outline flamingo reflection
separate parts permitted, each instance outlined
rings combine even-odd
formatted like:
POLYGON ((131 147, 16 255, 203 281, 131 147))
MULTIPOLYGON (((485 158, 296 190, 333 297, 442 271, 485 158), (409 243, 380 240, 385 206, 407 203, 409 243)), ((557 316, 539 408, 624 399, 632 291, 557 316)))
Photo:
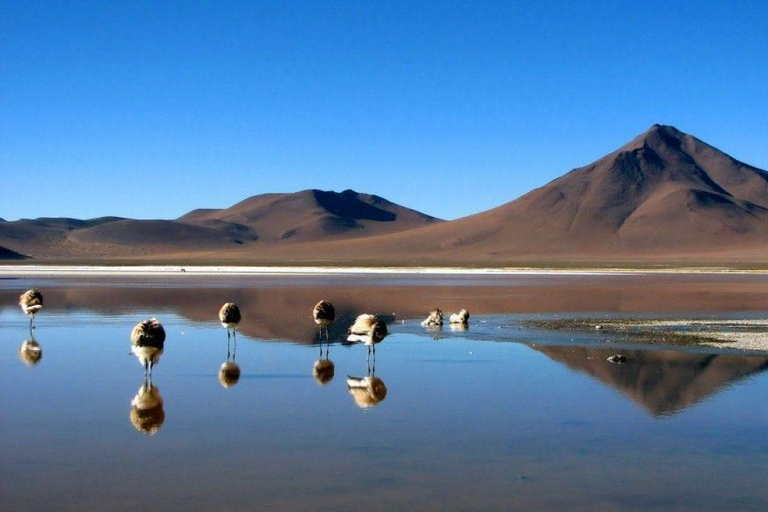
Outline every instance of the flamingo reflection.
POLYGON ((469 328, 468 324, 462 323, 451 323, 449 326, 450 330, 454 332, 464 332, 468 330, 469 328))
POLYGON ((33 333, 31 338, 22 343, 19 349, 19 359, 28 366, 34 366, 38 364, 42 357, 42 348, 36 340, 33 333))
POLYGON ((366 409, 375 406, 385 399, 387 392, 386 386, 380 378, 373 376, 367 376, 363 378, 348 376, 347 382, 349 391, 358 407, 366 409))
POLYGON ((314 362, 313 369, 313 376, 316 382, 320 385, 325 385, 333 380, 335 373, 335 365, 329 358, 329 351, 330 343, 327 343, 325 349, 325 356, 323 352, 323 342, 321 338, 320 343, 320 358, 314 362))
POLYGON ((235 363, 236 359, 237 339, 233 335, 232 350, 230 350, 230 340, 229 331, 228 329, 227 348, 227 357, 226 362, 222 364, 219 370, 218 377, 220 384, 225 388, 229 388, 237 384, 239 381, 241 373, 240 367, 235 363))
POLYGON ((153 385, 151 377, 147 376, 135 396, 131 401, 130 420, 133 426, 139 431, 148 435, 154 435, 161 427, 165 418, 164 403, 158 387, 153 385))
POLYGON ((349 392, 358 407, 365 409, 375 406, 385 399, 387 392, 387 388, 382 379, 376 377, 375 358, 372 365, 368 359, 367 364, 367 372, 365 377, 355 377, 348 374, 347 383, 349 392))

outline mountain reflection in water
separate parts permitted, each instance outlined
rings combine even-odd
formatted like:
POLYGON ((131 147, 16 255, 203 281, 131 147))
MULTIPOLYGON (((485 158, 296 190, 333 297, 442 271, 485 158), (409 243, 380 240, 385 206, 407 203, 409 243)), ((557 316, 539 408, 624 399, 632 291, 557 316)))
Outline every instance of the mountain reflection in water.
POLYGON ((585 347, 535 346, 535 350, 570 368, 584 373, 622 392, 655 416, 675 414, 697 403, 737 382, 768 370, 768 357, 709 354, 692 353, 664 350, 613 350, 585 347), (619 365, 609 363, 606 357, 619 352, 627 357, 626 363, 619 365))
POLYGON ((636 277, 628 278, 417 278, 417 282, 352 278, 210 280, 202 286, 163 282, 0 281, 0 362, 4 387, 0 437, 1 510, 134 510, 353 510, 588 510, 766 510, 768 491, 762 483, 768 467, 765 407, 759 407, 768 389, 768 357, 725 354, 723 350, 697 350, 601 344, 597 333, 537 331, 523 327, 520 320, 544 313, 689 311, 709 315, 763 315, 768 279, 636 277), (162 362, 152 380, 141 381, 142 370, 128 354, 130 327, 148 316, 156 316, 168 330, 162 362), (29 323, 15 305, 19 292, 36 285, 46 293, 46 313, 36 330, 46 357, 33 369, 34 344, 19 352, 29 323), (368 359, 365 344, 346 344, 347 329, 358 314, 368 312, 385 318, 390 334, 368 359), (468 330, 429 331, 418 323, 436 305, 447 314, 465 308, 473 312, 468 330), (323 296, 334 303, 337 317, 327 342, 322 343, 310 309, 323 296), (237 302, 244 317, 227 347, 217 313, 223 302, 237 302), (625 365, 610 365, 605 358, 618 352, 628 357, 625 365))
POLYGON ((755 311, 763 309, 768 291, 768 275, 724 275, 720 276, 670 275, 545 276, 424 276, 387 279, 355 276, 317 277, 248 277, 236 280, 227 276, 205 278, 186 276, 173 278, 159 286, 150 282, 126 280, 104 286, 92 281, 66 283, 6 282, 0 292, 0 305, 15 307, 20 289, 32 284, 46 288, 46 311, 60 313, 85 309, 108 315, 120 314, 136 310, 171 311, 195 322, 218 323, 217 312, 223 303, 235 301, 244 315, 237 329, 246 336, 268 340, 288 340, 301 343, 316 343, 317 327, 310 315, 312 307, 322 296, 332 301, 336 311, 334 324, 329 327, 329 339, 336 342, 346 336, 349 326, 360 313, 375 313, 387 323, 424 316, 435 304, 448 314, 467 308, 473 315, 559 313, 593 311, 604 313, 672 312, 755 311))

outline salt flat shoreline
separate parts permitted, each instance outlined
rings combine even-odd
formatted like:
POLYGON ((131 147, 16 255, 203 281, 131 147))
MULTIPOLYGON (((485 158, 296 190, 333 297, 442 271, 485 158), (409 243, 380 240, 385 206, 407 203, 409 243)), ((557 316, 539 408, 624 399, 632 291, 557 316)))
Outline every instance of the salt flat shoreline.
POLYGON ((575 269, 516 267, 487 268, 447 267, 367 267, 293 266, 94 266, 40 265, 0 265, 0 277, 121 276, 165 276, 194 275, 201 276, 234 275, 274 276, 279 275, 380 275, 393 274, 406 275, 410 274, 423 275, 559 275, 592 276, 654 274, 755 274, 768 275, 768 269, 745 269, 685 267, 653 268, 579 268, 575 269))
POLYGON ((605 343, 616 342, 610 336, 624 338, 630 343, 649 344, 667 344, 671 345, 709 347, 731 351, 752 352, 768 352, 768 319, 724 319, 720 318, 700 319, 695 318, 655 319, 617 319, 575 318, 573 319, 539 320, 528 321, 529 325, 537 328, 564 331, 598 332, 609 337, 601 340, 605 343))

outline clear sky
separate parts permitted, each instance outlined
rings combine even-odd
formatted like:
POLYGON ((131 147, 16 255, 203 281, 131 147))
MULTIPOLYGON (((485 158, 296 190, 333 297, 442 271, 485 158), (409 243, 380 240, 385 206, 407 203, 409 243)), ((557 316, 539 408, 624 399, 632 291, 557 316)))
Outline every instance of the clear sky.
POLYGON ((316 188, 339 191, 349 188, 378 195, 438 217, 453 219, 499 205, 612 151, 655 123, 671 124, 753 165, 768 169, 768 1, 508 1, 425 2, 387 1, 65 1, 0 0, 0 217, 10 220, 38 216, 174 218, 196 207, 226 207, 251 195, 316 188))

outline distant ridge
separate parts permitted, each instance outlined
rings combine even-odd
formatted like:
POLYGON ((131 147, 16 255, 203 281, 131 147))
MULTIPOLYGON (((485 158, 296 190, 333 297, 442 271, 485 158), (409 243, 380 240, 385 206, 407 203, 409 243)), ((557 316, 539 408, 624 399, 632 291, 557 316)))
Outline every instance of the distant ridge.
POLYGON ((0 223, 0 246, 42 261, 196 262, 210 264, 288 264, 449 265, 489 266, 504 265, 626 265, 643 264, 752 265, 768 267, 768 173, 737 160, 694 137, 669 126, 656 124, 623 146, 588 165, 573 170, 547 184, 499 207, 447 223, 376 196, 348 190, 341 192, 306 190, 294 193, 256 195, 225 209, 196 209, 174 220, 135 220, 110 217, 99 219, 27 219, 0 223))
POLYGON ((268 194, 250 197, 227 209, 196 209, 175 220, 140 220, 112 217, 84 220, 65 218, 24 219, 0 224, 0 243, 40 259, 100 260, 181 257, 209 252, 218 256, 253 244, 258 254, 275 246, 331 239, 335 241, 389 234, 437 223, 441 220, 398 205, 378 196, 347 190, 339 193, 330 191, 306 190, 296 193, 268 194))
POLYGON ((312 189, 288 194, 267 194, 250 197, 227 209, 198 209, 188 213, 176 220, 186 223, 219 228, 228 224, 247 230, 262 241, 271 242, 286 240, 297 241, 315 241, 331 235, 337 238, 379 235, 401 231, 440 222, 440 220, 393 203, 379 196, 359 193, 352 190, 340 192, 324 191, 312 189))

